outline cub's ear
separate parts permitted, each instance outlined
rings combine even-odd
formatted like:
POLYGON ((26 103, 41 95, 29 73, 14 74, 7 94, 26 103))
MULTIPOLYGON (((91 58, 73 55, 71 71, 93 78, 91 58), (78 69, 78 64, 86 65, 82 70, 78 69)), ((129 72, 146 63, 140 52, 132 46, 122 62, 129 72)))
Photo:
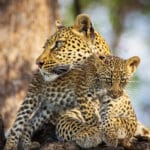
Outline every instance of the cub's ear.
POLYGON ((65 27, 60 20, 56 20, 55 23, 56 29, 58 30, 65 27))
POLYGON ((91 20, 89 16, 85 14, 81 14, 77 16, 75 20, 74 27, 74 29, 78 32, 82 34, 88 38, 91 38, 92 41, 94 38, 94 29, 92 25, 91 20))
POLYGON ((102 66, 102 63, 103 65, 106 58, 106 56, 97 54, 93 54, 93 56, 95 60, 95 62, 94 60, 96 68, 98 68, 102 66))
POLYGON ((133 56, 135 57, 132 57, 128 59, 127 60, 127 68, 129 73, 133 74, 136 70, 140 62, 140 58, 137 56, 133 56))

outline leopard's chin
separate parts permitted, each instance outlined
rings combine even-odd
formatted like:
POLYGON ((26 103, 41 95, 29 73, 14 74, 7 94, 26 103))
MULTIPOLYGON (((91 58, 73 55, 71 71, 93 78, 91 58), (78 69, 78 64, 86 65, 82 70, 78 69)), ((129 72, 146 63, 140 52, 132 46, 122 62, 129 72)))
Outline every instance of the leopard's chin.
POLYGON ((61 65, 54 67, 52 70, 48 71, 42 68, 39 68, 40 72, 43 77, 44 80, 49 82, 52 81, 56 80, 57 78, 65 74, 70 71, 72 67, 70 66, 72 65, 61 65))
POLYGON ((43 78, 46 82, 51 82, 56 80, 59 76, 58 74, 54 73, 49 73, 45 71, 44 71, 41 69, 39 69, 41 74, 43 78))

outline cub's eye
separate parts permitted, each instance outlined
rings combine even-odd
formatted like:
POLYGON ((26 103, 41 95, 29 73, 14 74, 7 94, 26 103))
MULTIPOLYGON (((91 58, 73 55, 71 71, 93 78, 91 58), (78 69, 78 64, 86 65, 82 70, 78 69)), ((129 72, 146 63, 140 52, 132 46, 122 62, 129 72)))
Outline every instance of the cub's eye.
POLYGON ((56 49, 56 50, 61 47, 65 44, 65 41, 63 41, 59 40, 61 41, 56 41, 54 47, 51 49, 56 49))
POLYGON ((128 78, 126 77, 122 78, 121 77, 121 82, 122 82, 126 83, 128 80, 128 78))
POLYGON ((111 78, 100 78, 100 81, 105 82, 111 82, 111 78))
POLYGON ((99 81, 104 82, 106 81, 106 78, 99 78, 99 81))

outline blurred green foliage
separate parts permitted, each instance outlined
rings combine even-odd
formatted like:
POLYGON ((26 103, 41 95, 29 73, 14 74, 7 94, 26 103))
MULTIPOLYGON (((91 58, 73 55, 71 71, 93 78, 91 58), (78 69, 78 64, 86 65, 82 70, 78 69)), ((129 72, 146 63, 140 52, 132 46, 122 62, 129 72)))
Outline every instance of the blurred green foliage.
MULTIPOLYGON (((120 34, 121 31, 122 33, 123 27, 123 22, 126 14, 133 10, 139 10, 143 12, 144 13, 150 13, 150 1, 148 0, 91 0, 74 0, 72 4, 70 5, 68 10, 67 12, 68 18, 72 18, 71 22, 73 22, 73 21, 77 14, 81 13, 82 11, 83 10, 89 7, 89 6, 94 4, 95 6, 98 5, 104 6, 108 8, 109 12, 109 15, 110 21, 116 34, 120 34), (72 15, 74 17, 68 17, 72 15), (76 6, 77 5, 79 6, 76 6)), ((67 22, 69 22, 68 20, 67 22)))
POLYGON ((107 41, 110 45, 111 50, 114 55, 123 56, 129 57, 127 55, 131 56, 133 55, 137 55, 141 57, 141 63, 137 72, 129 84, 127 88, 129 92, 129 96, 131 93, 131 98, 140 119, 145 123, 150 126, 149 108, 150 104, 150 92, 149 94, 150 86, 150 80, 148 71, 147 67, 149 62, 150 52, 148 49, 150 48, 150 41, 149 43, 150 35, 150 28, 148 27, 150 22, 147 18, 150 18, 150 0, 71 0, 69 4, 65 10, 65 16, 61 17, 66 19, 64 24, 73 24, 75 18, 78 14, 83 13, 87 13, 90 15, 91 11, 94 15, 94 17, 99 21, 93 23, 97 31, 98 27, 102 28, 107 31, 108 37, 107 41), (103 14, 98 14, 98 12, 107 13, 103 15, 108 18, 109 21, 105 22, 101 21, 103 14), (103 9, 107 11, 94 11, 94 9, 103 9), (120 50, 120 44, 124 44, 123 45, 120 50), (145 118, 144 120, 143 116, 146 112, 145 118), (123 39, 123 43, 121 43, 122 37, 123 39), (105 25, 109 23, 109 26, 105 25), (107 29, 110 27, 112 29, 107 29), (145 73, 144 78, 143 73, 145 73))

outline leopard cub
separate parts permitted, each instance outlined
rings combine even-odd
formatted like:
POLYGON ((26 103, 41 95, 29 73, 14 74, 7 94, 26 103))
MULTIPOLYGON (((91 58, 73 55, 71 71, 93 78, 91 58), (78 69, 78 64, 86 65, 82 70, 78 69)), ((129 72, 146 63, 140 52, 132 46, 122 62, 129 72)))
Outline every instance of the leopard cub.
MULTIPOLYGON (((104 58, 106 57, 102 58, 105 65, 105 66, 103 70, 106 75, 102 76, 102 73, 99 79, 103 81, 103 85, 102 90, 96 93, 99 98, 101 105, 100 105, 101 127, 102 140, 108 145, 112 146, 117 147, 118 144, 122 144, 124 146, 128 147, 130 146, 130 142, 135 134, 137 127, 138 122, 134 111, 132 107, 130 99, 124 89, 140 62, 140 60, 138 57, 134 57, 127 59, 129 60, 124 60, 117 57, 110 57, 110 59, 106 59, 104 58)), ((100 69, 100 73, 102 70, 103 69, 100 69)))
POLYGON ((71 110, 66 112, 65 114, 61 114, 61 116, 58 120, 56 127, 56 131, 59 138, 68 141, 74 141, 80 146, 85 148, 92 147, 96 146, 103 141, 108 145, 116 147, 120 143, 126 146, 130 145, 129 141, 134 135, 137 129, 138 122, 130 101, 130 99, 124 90, 131 77, 135 71, 140 61, 139 57, 135 56, 130 58, 126 60, 118 57, 112 56, 98 56, 89 58, 87 62, 82 66, 84 66, 82 71, 86 72, 82 81, 78 81, 78 83, 84 83, 84 88, 88 88, 89 91, 94 91, 93 96, 93 100, 91 100, 91 104, 88 105, 88 100, 86 103, 88 109, 87 110, 89 113, 90 107, 94 108, 93 113, 97 114, 98 109, 100 112, 99 122, 90 125, 82 119, 82 115, 80 111, 71 110), (95 103, 95 99, 99 99, 99 103, 95 103), (86 82, 84 81, 86 77, 86 82))

